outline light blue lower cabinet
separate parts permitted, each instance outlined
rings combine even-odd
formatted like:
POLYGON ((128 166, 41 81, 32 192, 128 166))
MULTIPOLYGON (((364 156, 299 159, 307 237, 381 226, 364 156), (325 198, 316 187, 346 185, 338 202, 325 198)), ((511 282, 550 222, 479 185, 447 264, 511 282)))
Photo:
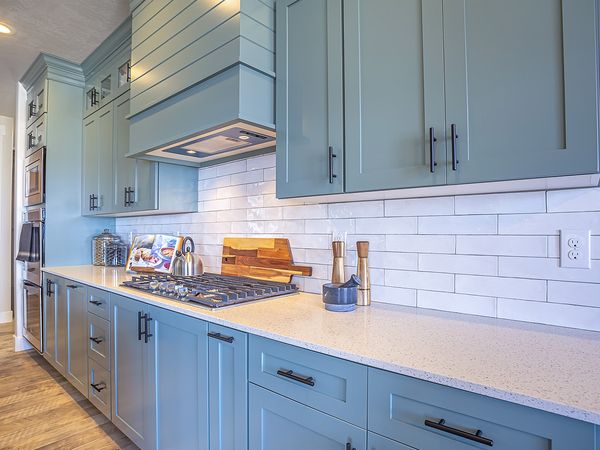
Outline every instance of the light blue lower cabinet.
POLYGON ((299 403, 251 383, 249 387, 249 450, 362 450, 366 449, 366 431, 353 425, 299 403))
POLYGON ((209 409, 210 421, 209 446, 210 450, 245 450, 249 447, 247 441, 248 427, 247 418, 248 398, 247 352, 247 334, 236 330, 213 324, 208 324, 208 331, 209 342, 208 346, 209 362, 209 409))
POLYGON ((376 369, 369 368, 369 409, 368 414, 369 430, 412 447, 424 450, 467 450, 491 448, 502 450, 595 450, 595 425, 448 387, 376 369))
POLYGON ((111 313, 112 369, 111 373, 112 381, 112 422, 137 445, 144 449, 150 449, 155 447, 155 399, 152 388, 154 386, 151 359, 155 356, 153 347, 155 342, 152 337, 148 337, 148 343, 145 342, 146 334, 141 335, 145 330, 144 319, 148 313, 148 306, 141 302, 117 295, 111 295, 111 313))
POLYGON ((156 427, 156 448, 166 450, 208 450, 208 326, 206 322, 156 307, 149 307, 149 314, 152 319, 149 323, 151 347, 154 355, 149 359, 150 389, 147 394, 157 393, 155 402, 150 402, 154 407, 147 412, 154 415, 156 427))
POLYGON ((410 447, 392 440, 376 434, 369 432, 368 435, 368 450, 418 450, 413 447, 410 447))

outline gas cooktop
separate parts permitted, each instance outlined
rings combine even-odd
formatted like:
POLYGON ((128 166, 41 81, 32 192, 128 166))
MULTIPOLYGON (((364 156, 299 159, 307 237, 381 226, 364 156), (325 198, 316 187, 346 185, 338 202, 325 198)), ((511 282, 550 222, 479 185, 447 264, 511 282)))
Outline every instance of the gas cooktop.
POLYGON ((187 277, 181 277, 165 274, 153 274, 134 276, 131 281, 122 282, 122 286, 140 290, 163 297, 199 305, 211 308, 220 308, 263 299, 298 292, 296 284, 259 280, 249 278, 206 273, 202 275, 187 277))

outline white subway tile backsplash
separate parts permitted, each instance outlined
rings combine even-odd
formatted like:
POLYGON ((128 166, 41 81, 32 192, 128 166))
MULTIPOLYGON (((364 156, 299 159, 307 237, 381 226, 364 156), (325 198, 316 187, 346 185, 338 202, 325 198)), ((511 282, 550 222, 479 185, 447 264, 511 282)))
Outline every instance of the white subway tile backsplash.
POLYGON ((385 216, 423 216, 446 215, 454 215, 454 197, 432 197, 430 198, 402 199, 385 201, 385 216))
POLYGON ((497 216, 493 215, 474 215, 470 216, 447 216, 425 217, 419 217, 418 222, 418 234, 454 234, 458 235, 483 234, 496 234, 497 230, 497 216))
POLYGON ((355 219, 323 219, 321 220, 306 220, 305 225, 306 233, 315 233, 319 234, 337 232, 345 232, 349 234, 355 234, 356 227, 355 226, 355 219))
POLYGON ((553 325, 583 329, 596 331, 600 331, 600 308, 592 308, 543 302, 536 302, 498 298, 498 306, 497 317, 500 318, 553 325))
POLYGON ((543 236, 517 236, 473 235, 465 236, 461 235, 456 237, 456 254, 484 255, 495 255, 545 257, 547 250, 547 237, 543 236))
POLYGON ((313 267, 313 277, 294 277, 294 281, 305 291, 320 294, 324 283, 329 282, 332 266, 331 241, 333 232, 347 232, 346 277, 356 271, 356 240, 370 241, 370 264, 373 301, 554 324, 595 330, 600 306, 600 188, 420 198, 397 199, 357 196, 357 202, 335 203, 332 197, 326 205, 317 198, 276 199, 275 154, 270 154, 198 169, 198 213, 117 219, 117 232, 127 240, 130 233, 167 232, 193 236, 207 271, 220 271, 222 243, 226 236, 284 237, 289 239, 295 263, 313 267), (558 231, 564 228, 591 229, 592 269, 565 269, 558 266, 558 231))
POLYGON ((499 276, 523 278, 542 279, 562 281, 596 282, 600 282, 600 262, 592 261, 591 269, 567 268, 560 267, 558 258, 537 258, 515 257, 499 257, 499 276))
POLYGON ((493 276, 482 276, 462 275, 458 274, 455 279, 455 291, 458 293, 496 297, 501 297, 530 300, 546 301, 546 281, 514 278, 505 278, 493 276))
POLYGON ((388 235, 393 234, 416 234, 417 228, 417 219, 413 217, 387 217, 385 218, 372 218, 368 219, 364 218, 356 219, 356 232, 364 235, 373 234, 384 234, 388 235))
POLYGON ((600 188, 588 188, 586 189, 575 189, 567 190, 549 191, 547 195, 547 212, 564 212, 587 211, 600 211, 600 188))
POLYGON ((366 202, 355 202, 331 204, 328 205, 330 218, 338 218, 379 217, 383 216, 383 201, 368 201, 366 202))
POLYGON ((418 268, 423 271, 438 272, 461 274, 484 275, 497 275, 498 269, 498 258, 494 256, 472 256, 460 255, 438 254, 419 254, 418 263, 418 268))
POLYGON ((558 235, 560 229, 587 229, 591 230, 592 234, 600 234, 600 212, 589 212, 581 213, 558 213, 509 215, 499 216, 499 234, 534 235, 558 235))
POLYGON ((548 281, 548 302, 587 306, 600 307, 600 279, 597 283, 564 282, 554 281, 548 281))
POLYGON ((497 214, 520 213, 534 213, 546 211, 546 201, 545 192, 521 192, 517 193, 509 193, 460 196, 456 197, 455 206, 455 214, 497 214))
POLYGON ((417 306, 421 308, 441 310, 475 315, 488 316, 495 316, 496 310, 496 298, 442 292, 437 292, 421 290, 417 294, 417 306))
POLYGON ((439 273, 399 270, 386 270, 385 275, 385 284, 388 286, 409 288, 416 289, 428 289, 436 291, 445 291, 450 292, 454 291, 454 275, 439 273))
POLYGON ((373 301, 406 306, 416 306, 416 299, 417 291, 413 289, 397 288, 388 286, 372 285, 371 292, 371 299, 373 301))
POLYGON ((319 219, 328 217, 328 210, 327 205, 315 204, 317 205, 307 205, 287 206, 283 207, 283 217, 286 219, 319 219))
POLYGON ((418 255, 415 253, 404 253, 382 252, 373 251, 369 253, 369 259, 370 267, 388 269, 395 269, 418 270, 418 255))
POLYGON ((230 162, 222 164, 216 166, 217 172, 217 176, 229 175, 235 173, 246 172, 247 168, 247 160, 238 160, 236 161, 230 162))
POLYGON ((250 183, 254 183, 263 181, 264 170, 255 170, 253 171, 243 172, 230 175, 230 181, 231 185, 245 184, 250 183))
POLYGON ((456 237, 452 236, 434 235, 430 236, 416 235, 388 235, 386 238, 386 251, 426 253, 455 253, 456 237))

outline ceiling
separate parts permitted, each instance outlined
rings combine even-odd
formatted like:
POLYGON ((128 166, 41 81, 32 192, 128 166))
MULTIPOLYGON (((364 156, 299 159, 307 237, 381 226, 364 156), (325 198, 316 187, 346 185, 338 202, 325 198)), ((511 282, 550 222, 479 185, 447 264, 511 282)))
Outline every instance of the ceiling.
POLYGON ((11 35, 0 35, 0 115, 14 116, 16 101, 16 84, 40 52, 49 53, 80 64, 129 14, 128 0, 0 0, 0 21, 10 26, 15 32, 11 35))

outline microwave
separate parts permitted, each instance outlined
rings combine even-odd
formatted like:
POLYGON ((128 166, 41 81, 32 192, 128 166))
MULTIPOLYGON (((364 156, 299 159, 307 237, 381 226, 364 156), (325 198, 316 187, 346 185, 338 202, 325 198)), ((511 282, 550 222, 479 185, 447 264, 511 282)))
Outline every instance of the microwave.
POLYGON ((24 206, 32 206, 44 203, 45 199, 45 147, 41 147, 31 153, 25 158, 24 165, 24 206))

